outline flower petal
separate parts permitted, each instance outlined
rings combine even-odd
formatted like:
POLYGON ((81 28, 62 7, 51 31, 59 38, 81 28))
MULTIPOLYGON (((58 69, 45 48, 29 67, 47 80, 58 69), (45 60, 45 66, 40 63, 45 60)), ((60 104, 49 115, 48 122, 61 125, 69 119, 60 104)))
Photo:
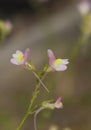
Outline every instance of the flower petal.
POLYGON ((23 52, 19 50, 18 51, 17 49, 16 54, 22 54, 23 56, 23 52))
POLYGON ((24 59, 23 63, 24 65, 27 61, 29 57, 30 53, 30 49, 28 47, 25 51, 24 55, 24 59))
POLYGON ((55 103, 55 107, 59 109, 59 108, 63 109, 63 103, 61 102, 57 103, 55 103))
POLYGON ((67 66, 63 64, 62 64, 54 69, 57 71, 63 71, 67 69, 67 66))
POLYGON ((17 61, 13 58, 11 59, 10 60, 10 61, 12 64, 19 65, 17 61))
POLYGON ((68 59, 62 59, 62 63, 64 64, 68 64, 69 63, 68 59))
POLYGON ((65 65, 66 64, 69 62, 67 60, 63 60, 63 59, 56 59, 53 64, 53 67, 56 71, 63 71, 67 69, 67 66, 65 65), (64 63, 66 63, 64 64, 64 63))
POLYGON ((15 58, 17 57, 17 54, 12 54, 12 57, 15 58))
POLYGON ((52 66, 55 59, 54 53, 53 53, 51 49, 48 49, 47 54, 48 52, 49 62, 50 66, 52 66))
POLYGON ((63 108, 62 97, 60 97, 56 100, 55 105, 55 107, 59 109, 59 108, 63 108))
POLYGON ((62 97, 59 97, 56 101, 56 103, 58 103, 62 101, 62 97))

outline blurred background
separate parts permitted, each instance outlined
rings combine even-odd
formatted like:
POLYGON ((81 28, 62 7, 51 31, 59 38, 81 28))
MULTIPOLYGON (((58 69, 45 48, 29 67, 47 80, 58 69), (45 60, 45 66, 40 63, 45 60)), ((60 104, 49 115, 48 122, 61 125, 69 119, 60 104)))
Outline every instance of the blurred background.
MULTIPOLYGON (((0 130, 16 130, 26 111, 34 89, 35 87, 35 78, 30 71, 26 71, 21 67, 12 65, 10 62, 10 59, 12 55, 16 50, 20 50, 24 51, 26 48, 30 48, 31 52, 31 58, 35 66, 40 70, 48 63, 47 49, 52 49, 56 57, 65 58, 69 58, 70 62, 68 69, 64 72, 58 72, 50 73, 46 78, 44 82, 51 92, 48 95, 41 86, 41 91, 37 100, 36 104, 44 100, 52 99, 55 100, 61 95, 63 99, 64 109, 62 110, 53 110, 55 111, 46 110, 42 111, 38 116, 37 125, 39 130, 91 130, 91 43, 90 45, 91 37, 91 26, 90 19, 91 21, 90 13, 86 15, 89 17, 82 16, 84 15, 79 11, 78 6, 80 0, 18 0, 0 0, 0 130)), ((34 130, 33 121, 33 116, 30 116, 25 123, 22 130, 34 130)))

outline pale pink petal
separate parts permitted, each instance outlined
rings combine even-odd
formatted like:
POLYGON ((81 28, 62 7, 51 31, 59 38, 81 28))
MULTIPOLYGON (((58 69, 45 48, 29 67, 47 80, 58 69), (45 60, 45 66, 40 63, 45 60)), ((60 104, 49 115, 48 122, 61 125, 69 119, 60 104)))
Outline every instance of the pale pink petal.
POLYGON ((61 101, 59 104, 55 104, 55 107, 59 109, 59 108, 63 109, 63 105, 61 101))
POLYGON ((17 61, 13 58, 9 60, 11 61, 10 62, 13 64, 18 65, 17 61))
POLYGON ((52 66, 55 59, 54 53, 53 53, 51 49, 48 49, 47 54, 48 52, 49 62, 50 66, 52 66))
POLYGON ((12 57, 15 58, 17 57, 17 54, 12 54, 12 57))
POLYGON ((59 97, 56 101, 56 103, 58 103, 62 101, 62 97, 59 97))
POLYGON ((62 63, 64 64, 68 64, 69 63, 68 59, 62 59, 62 63))
POLYGON ((23 56, 23 52, 19 50, 18 51, 17 49, 16 54, 22 54, 23 56))
POLYGON ((24 59, 23 63, 24 65, 27 61, 29 57, 30 53, 30 49, 28 47, 25 51, 24 55, 24 59))
POLYGON ((57 71, 63 71, 67 69, 67 66, 63 64, 59 64, 61 65, 55 68, 53 68, 57 71))
POLYGON ((63 108, 62 97, 60 97, 56 100, 55 105, 55 107, 58 108, 63 108))

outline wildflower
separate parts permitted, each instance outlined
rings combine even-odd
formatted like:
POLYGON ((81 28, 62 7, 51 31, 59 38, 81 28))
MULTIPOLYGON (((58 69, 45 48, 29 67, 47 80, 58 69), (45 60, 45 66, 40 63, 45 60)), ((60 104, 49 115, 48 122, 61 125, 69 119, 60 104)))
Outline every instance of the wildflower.
POLYGON ((62 97, 59 97, 54 104, 55 108, 59 108, 57 109, 62 108, 63 108, 62 97))
MULTIPOLYGON (((36 111, 34 115, 34 124, 35 130, 37 130, 37 129, 36 126, 37 128, 36 123, 36 119, 39 112, 47 108, 51 109, 52 110, 56 108, 58 109, 61 108, 62 110, 63 106, 62 99, 60 96, 56 101, 55 103, 50 103, 51 101, 52 100, 46 101, 43 102, 41 107, 37 110, 36 111)), ((56 130, 56 129, 55 128, 55 130, 56 130)))
POLYGON ((69 62, 68 63, 68 59, 58 59, 60 58, 56 59, 53 52, 51 51, 53 50, 48 49, 48 53, 49 61, 50 69, 52 70, 59 71, 63 71, 67 69, 67 66, 66 66, 69 62))
POLYGON ((88 14, 90 10, 90 6, 91 6, 88 0, 82 0, 82 2, 78 5, 78 9, 81 14, 84 15, 88 14))
POLYGON ((5 25, 6 30, 10 32, 12 30, 13 26, 11 22, 7 20, 7 21, 4 22, 4 27, 5 25))
POLYGON ((53 103, 45 102, 44 101, 43 106, 44 108, 55 109, 55 108, 60 109, 61 108, 62 109, 63 108, 62 97, 60 97, 56 100, 57 101, 53 103))
POLYGON ((25 51, 25 53, 21 52, 23 51, 17 50, 15 54, 13 54, 11 60, 10 60, 12 64, 19 65, 26 65, 27 63, 28 58, 30 53, 30 49, 28 47, 25 51))

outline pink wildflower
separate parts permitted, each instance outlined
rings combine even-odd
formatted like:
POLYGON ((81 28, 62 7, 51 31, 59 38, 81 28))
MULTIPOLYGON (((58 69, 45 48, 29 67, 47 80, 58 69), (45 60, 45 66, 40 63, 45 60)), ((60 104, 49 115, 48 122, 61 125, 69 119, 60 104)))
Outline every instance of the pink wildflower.
POLYGON ((17 50, 15 54, 13 54, 11 59, 10 60, 12 64, 19 65, 26 65, 27 63, 28 58, 30 53, 30 50, 31 49, 27 48, 24 53, 22 51, 18 50, 17 50))
POLYGON ((58 59, 60 58, 56 59, 53 52, 51 51, 53 50, 48 49, 48 54, 49 60, 49 64, 52 70, 59 71, 63 71, 67 69, 67 64, 69 63, 68 60, 69 59, 58 59))
POLYGON ((43 106, 44 108, 55 109, 55 108, 60 109, 60 108, 63 109, 63 107, 62 98, 60 97, 55 101, 57 102, 51 103, 44 103, 43 106))
POLYGON ((55 108, 59 108, 57 109, 61 108, 62 109, 63 108, 62 97, 59 97, 54 104, 55 108))

